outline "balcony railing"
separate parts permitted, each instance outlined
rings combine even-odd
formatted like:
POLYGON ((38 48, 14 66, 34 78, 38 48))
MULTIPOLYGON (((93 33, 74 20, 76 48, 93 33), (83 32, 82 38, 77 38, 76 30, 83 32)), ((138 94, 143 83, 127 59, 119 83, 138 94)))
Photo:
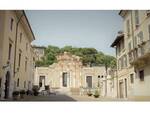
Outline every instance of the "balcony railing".
POLYGON ((138 63, 138 61, 145 61, 145 60, 150 58, 150 40, 149 40, 145 42, 144 41, 139 44, 138 45, 138 46, 133 49, 129 51, 128 56, 129 56, 129 60, 130 64, 134 64, 133 65, 138 63))

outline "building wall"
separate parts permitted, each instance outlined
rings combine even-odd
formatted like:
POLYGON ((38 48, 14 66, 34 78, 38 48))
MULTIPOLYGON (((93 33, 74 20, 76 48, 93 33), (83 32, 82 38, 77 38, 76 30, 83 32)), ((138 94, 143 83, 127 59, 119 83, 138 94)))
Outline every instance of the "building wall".
POLYGON ((10 72, 10 76, 11 80, 9 87, 10 91, 9 96, 11 96, 11 92, 13 91, 13 83, 12 78, 13 80, 13 74, 14 60, 13 55, 14 57, 14 48, 15 32, 15 26, 16 28, 15 23, 11 32, 10 28, 10 24, 11 18, 14 18, 14 24, 15 22, 16 17, 13 11, 12 12, 8 11, 0 11, 1 12, 1 16, 0 18, 2 18, 1 22, 3 23, 3 26, 1 26, 1 30, 2 34, 1 39, 1 60, 0 58, 1 62, 0 60, 1 63, 0 64, 2 68, 0 68, 0 76, 2 80, 1 83, 1 97, 5 96, 4 95, 3 89, 4 85, 5 82, 4 82, 6 78, 5 77, 5 76, 8 71, 10 72), (9 42, 10 43, 12 44, 11 55, 10 60, 8 60, 9 42), (8 67, 7 65, 7 63, 8 61, 10 65, 8 67), (7 66, 7 67, 5 68, 3 68, 3 66, 7 66))
POLYGON ((26 89, 28 88, 24 87, 24 81, 28 82, 30 72, 29 70, 31 67, 29 63, 30 59, 30 55, 32 54, 32 51, 30 51, 31 46, 30 45, 33 38, 31 31, 29 31, 25 16, 22 16, 21 20, 18 27, 17 41, 16 46, 16 56, 15 69, 14 71, 14 66, 15 48, 16 28, 17 23, 19 14, 24 12, 22 11, 11 11, 7 10, 3 11, 1 9, 0 14, 0 23, 2 23, 2 25, 0 28, 0 54, 0 77, 2 80, 1 85, 1 89, 0 94, 1 92, 1 98, 4 98, 5 92, 5 86, 6 74, 8 71, 10 76, 9 87, 9 98, 11 98, 12 94, 12 92, 15 90, 26 89), (20 67, 18 65, 19 56, 19 52, 21 49, 22 53, 20 67), (13 45, 12 46, 11 49, 11 53, 10 60, 8 60, 9 48, 9 44, 13 45), (28 61, 27 66, 27 71, 25 71, 25 60, 26 56, 28 61), (22 40, 20 43, 20 32, 22 32, 22 40), (11 19, 13 19, 13 23, 12 30, 11 29, 11 19), (17 81, 19 77, 19 86, 17 86, 17 81), (26 51, 26 43, 28 43, 28 48, 26 51), (5 68, 1 68, 4 66, 5 66, 5 68), (15 71, 15 76, 14 74, 15 71))
MULTIPOLYGON (((130 41, 133 43, 133 47, 134 49, 136 45, 134 44, 135 40, 136 37, 137 41, 137 45, 138 43, 138 36, 140 32, 143 32, 143 41, 147 41, 146 42, 150 39, 148 29, 149 24, 150 26, 150 17, 148 17, 145 10, 141 11, 138 11, 139 15, 138 18, 139 16, 139 23, 137 28, 136 29, 135 15, 135 11, 132 11, 133 25, 133 29, 132 27, 133 32, 133 36, 134 38, 130 41)), ((150 68, 149 64, 147 64, 143 67, 142 68, 143 70, 144 68, 144 81, 140 81, 139 78, 138 74, 141 69, 141 68, 137 68, 133 65, 136 71, 135 83, 134 88, 134 97, 140 96, 138 97, 143 96, 141 97, 146 96, 144 97, 150 96, 150 92, 149 88, 150 86, 148 82, 150 79, 150 75, 149 66, 150 68)), ((147 62, 149 62, 150 61, 147 57, 147 62)), ((131 18, 131 15, 130 16, 131 18)), ((150 45, 149 46, 150 48, 150 45)))
POLYGON ((149 91, 150 87, 150 83, 149 85, 150 77, 150 72, 149 68, 150 70, 150 65, 147 65, 141 69, 144 69, 144 81, 140 81, 138 71, 137 73, 135 81, 135 91, 134 94, 135 92, 135 97, 150 97, 150 89, 149 91))
MULTIPOLYGON (((127 56, 127 65, 125 68, 119 69, 119 68, 117 69, 118 79, 118 93, 120 96, 120 88, 119 81, 120 81, 124 82, 122 83, 123 85, 121 90, 123 91, 123 97, 126 98, 125 93, 125 78, 127 81, 127 98, 135 98, 138 96, 140 97, 149 96, 149 86, 150 86, 147 81, 149 81, 149 77, 150 73, 149 68, 149 64, 146 63, 142 65, 143 64, 138 64, 142 66, 137 67, 136 65, 140 62, 140 60, 136 58, 139 58, 139 48, 137 54, 133 53, 136 49, 134 48, 138 48, 139 39, 139 35, 142 30, 143 34, 143 41, 145 41, 147 43, 150 38, 149 32, 148 31, 148 27, 150 24, 150 17, 148 16, 147 15, 145 10, 139 11, 138 12, 139 22, 135 21, 138 19, 136 17, 137 11, 131 11, 122 11, 126 13, 119 14, 123 17, 124 35, 124 44, 125 46, 123 51, 127 56), (138 74, 141 69, 144 69, 144 73, 145 73, 143 82, 139 81, 139 76, 138 74), (131 79, 130 74, 133 74, 134 81, 135 82, 131 83, 131 79), (131 45, 131 46, 128 45, 132 44, 131 45), (128 23, 129 21, 129 25, 128 23), (136 60, 136 64, 135 62, 136 60)), ((123 56, 123 53, 121 53, 117 55, 117 63, 119 66, 119 59, 122 54, 123 56)), ((149 62, 149 58, 148 57, 146 62, 149 62)), ((149 49, 149 45, 144 47, 148 47, 149 49)), ((116 46, 118 49, 118 44, 116 46)), ((119 41, 118 43, 120 43, 119 41)))

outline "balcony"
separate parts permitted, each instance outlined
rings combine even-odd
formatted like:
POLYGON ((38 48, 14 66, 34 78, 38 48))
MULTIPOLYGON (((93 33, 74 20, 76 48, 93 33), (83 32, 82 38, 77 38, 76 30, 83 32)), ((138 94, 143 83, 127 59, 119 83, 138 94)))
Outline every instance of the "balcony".
POLYGON ((148 59, 150 59, 150 40, 149 40, 145 42, 144 41, 138 44, 134 49, 130 50, 128 54, 129 58, 129 60, 130 64, 138 68, 139 67, 141 67, 147 64, 148 63, 148 59))

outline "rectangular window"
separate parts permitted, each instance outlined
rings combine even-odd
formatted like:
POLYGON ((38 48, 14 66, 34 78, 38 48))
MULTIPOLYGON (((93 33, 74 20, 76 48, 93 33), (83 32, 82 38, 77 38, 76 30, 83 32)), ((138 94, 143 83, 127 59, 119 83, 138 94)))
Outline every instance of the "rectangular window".
POLYGON ((132 74, 130 74, 130 81, 132 85, 134 82, 134 75, 132 74))
POLYGON ((92 88, 92 76, 86 76, 86 83, 88 88, 92 88))
POLYGON ((130 31, 130 21, 128 19, 126 23, 127 34, 129 37, 130 31))
POLYGON ((131 43, 130 41, 128 44, 128 48, 130 52, 132 48, 131 43))
POLYGON ((142 41, 143 43, 143 33, 144 32, 140 31, 137 36, 138 36, 138 43, 139 45, 142 41))
POLYGON ((26 57, 25 64, 25 71, 27 71, 27 59, 26 57))
POLYGON ((124 55, 124 67, 127 67, 127 55, 124 55))
POLYGON ((18 77, 17 83, 17 87, 19 87, 19 79, 18 77))
POLYGON ((136 28, 138 24, 139 26, 139 11, 137 9, 135 12, 135 24, 136 28))
POLYGON ((19 52, 19 57, 18 61, 19 59, 18 63, 18 67, 20 67, 21 61, 21 52, 19 52))
POLYGON ((22 33, 20 33, 20 44, 22 41, 22 33))
POLYGON ((144 70, 140 70, 142 71, 139 71, 139 77, 140 81, 144 81, 144 70))
POLYGON ((68 73, 64 72, 62 78, 62 84, 63 82, 62 86, 64 87, 67 87, 67 74, 68 73))
POLYGON ((10 25, 10 30, 12 31, 13 30, 13 26, 14 20, 15 19, 11 18, 10 25))
POLYGON ((11 56, 12 45, 13 44, 9 43, 9 51, 8 56, 8 60, 10 60, 11 56))

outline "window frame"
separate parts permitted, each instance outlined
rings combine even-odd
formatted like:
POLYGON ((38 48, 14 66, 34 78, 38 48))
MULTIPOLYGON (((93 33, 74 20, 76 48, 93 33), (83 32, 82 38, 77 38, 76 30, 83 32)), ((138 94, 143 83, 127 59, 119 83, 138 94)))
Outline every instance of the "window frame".
POLYGON ((138 24, 139 25, 140 22, 139 17, 139 11, 137 10, 135 10, 135 26, 136 28, 138 24))
POLYGON ((130 74, 130 83, 133 84, 134 82, 134 74, 132 74, 134 73, 130 74))
POLYGON ((14 20, 15 19, 11 18, 10 23, 10 30, 13 31, 13 28, 14 20))
POLYGON ((129 18, 126 22, 126 26, 127 36, 129 36, 131 31, 129 30, 131 30, 130 27, 130 22, 129 18))
POLYGON ((8 54, 8 60, 11 60, 12 46, 12 43, 9 43, 9 47, 8 54))
POLYGON ((18 63, 18 67, 22 66, 21 65, 21 60, 22 54, 21 50, 19 50, 19 54, 18 63))

